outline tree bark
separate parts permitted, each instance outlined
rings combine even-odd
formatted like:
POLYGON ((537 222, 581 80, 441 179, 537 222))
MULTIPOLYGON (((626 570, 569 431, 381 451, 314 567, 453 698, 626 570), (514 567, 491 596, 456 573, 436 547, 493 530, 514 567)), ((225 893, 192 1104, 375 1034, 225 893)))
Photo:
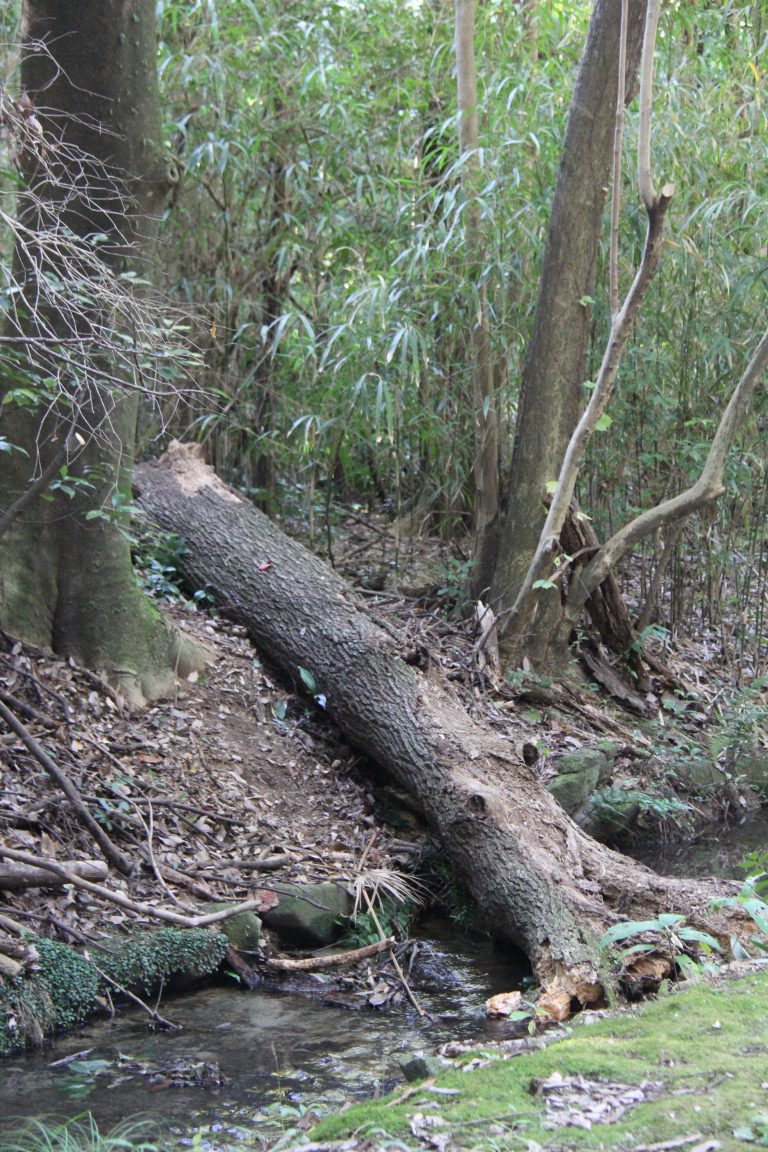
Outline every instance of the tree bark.
POLYGON ((162 460, 136 469, 138 504, 154 522, 183 536, 187 548, 180 560, 184 578, 195 588, 207 587, 227 615, 245 625, 254 643, 299 685, 301 667, 314 677, 318 699, 353 744, 416 795, 436 835, 477 902, 479 913, 495 936, 509 939, 525 950, 540 981, 591 1003, 600 993, 603 980, 597 940, 607 927, 624 917, 643 920, 663 912, 681 912, 693 923, 726 940, 737 930, 738 915, 728 910, 712 911, 707 904, 714 896, 735 893, 734 883, 667 879, 589 839, 568 817, 504 738, 471 721, 437 667, 419 671, 403 659, 408 648, 372 623, 356 594, 336 573, 277 528, 203 464, 197 448, 174 445, 162 460))
POLYGON ((129 347, 137 333, 123 331, 100 290, 148 256, 156 218, 167 192, 167 163, 159 140, 154 0, 87 0, 72 6, 53 0, 24 0, 21 78, 24 97, 3 107, 7 125, 37 130, 19 156, 27 188, 20 194, 16 238, 15 276, 21 303, 7 328, 3 348, 12 348, 0 367, 0 394, 4 398, 3 435, 18 450, 0 454, 1 527, 6 528, 0 543, 0 623, 11 633, 104 671, 128 699, 138 702, 169 690, 179 661, 189 669, 194 662, 137 587, 131 568, 125 505, 130 484, 142 355, 126 353, 122 367, 108 362, 111 350, 129 347), (60 283, 58 306, 54 295, 40 290, 42 284, 60 283), (122 385, 131 370, 139 376, 132 391, 122 385), (41 482, 58 471, 53 491, 41 482))
MULTIPOLYGON (((511 469, 505 497, 506 515, 501 531, 492 598, 493 610, 502 617, 514 602, 534 556, 547 515, 547 486, 556 480, 582 404, 591 313, 589 299, 594 293, 598 249, 602 231, 606 190, 610 181, 618 84, 621 5, 617 0, 597 0, 573 96, 551 216, 532 334, 525 359, 511 469)), ((525 651, 539 668, 561 661, 562 651, 552 651, 548 640, 557 630, 557 605, 553 600, 551 612, 543 605, 523 635, 509 632, 504 643, 508 657, 525 651)), ((630 0, 627 27, 627 96, 633 93, 642 46, 645 0, 630 0)))

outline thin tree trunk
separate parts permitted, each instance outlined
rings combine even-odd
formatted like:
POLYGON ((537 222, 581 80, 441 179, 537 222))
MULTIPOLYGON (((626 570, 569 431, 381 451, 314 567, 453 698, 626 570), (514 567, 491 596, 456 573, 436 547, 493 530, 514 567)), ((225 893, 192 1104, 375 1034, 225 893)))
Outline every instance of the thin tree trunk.
POLYGON ((479 148, 476 63, 475 56, 475 0, 455 0, 455 37, 459 118, 459 137, 462 187, 466 198, 465 239, 466 266, 472 293, 471 325, 472 339, 472 400, 475 431, 473 472, 474 484, 474 522, 475 556, 472 582, 476 594, 483 595, 490 589, 495 562, 499 500, 499 461, 498 426, 491 349, 486 285, 483 281, 484 244, 480 208, 478 201, 482 171, 479 148))
POLYGON ((253 642, 299 686, 304 668, 316 682, 317 697, 351 742, 417 796, 431 826, 477 902, 479 913, 495 936, 510 939, 526 951, 542 984, 559 986, 586 1003, 598 996, 602 984, 597 939, 607 927, 623 917, 645 919, 663 912, 681 912, 691 922, 727 940, 739 925, 738 913, 708 908, 712 897, 736 892, 734 883, 667 879, 591 840, 568 817, 504 736, 486 731, 469 718, 438 668, 421 671, 406 663, 407 641, 401 645, 371 621, 356 594, 334 571, 280 531, 239 495, 226 488, 202 461, 198 449, 173 445, 162 461, 136 469, 139 504, 153 521, 185 538, 186 549, 179 563, 190 586, 209 590, 227 615, 246 625, 253 642))

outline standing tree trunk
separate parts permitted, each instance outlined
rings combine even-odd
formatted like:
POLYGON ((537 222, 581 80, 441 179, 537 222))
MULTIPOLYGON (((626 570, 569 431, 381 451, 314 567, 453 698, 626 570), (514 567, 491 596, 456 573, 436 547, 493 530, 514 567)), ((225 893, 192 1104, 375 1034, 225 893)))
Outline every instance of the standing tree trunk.
MULTIPOLYGON (((547 496, 558 476, 565 451, 583 405, 587 349, 599 243, 602 232, 605 199, 610 180, 618 82, 621 4, 616 0, 597 0, 572 100, 544 258, 534 323, 524 366, 511 470, 505 498, 506 516, 501 532, 493 589, 493 606, 497 614, 512 607, 535 553, 547 514, 547 496)), ((504 643, 509 659, 526 653, 538 668, 562 667, 562 629, 558 628, 559 600, 554 595, 541 605, 529 630, 523 635, 506 635, 504 643), (549 641, 558 636, 554 650, 549 641)), ((627 92, 632 93, 642 48, 645 0, 630 0, 627 30, 627 92)))
POLYGON ((177 639, 136 586, 131 566, 126 518, 137 410, 160 340, 150 348, 133 326, 142 309, 119 315, 120 283, 144 272, 156 218, 168 190, 168 170, 159 138, 154 0, 88 0, 68 5, 52 0, 25 0, 20 98, 2 105, 7 128, 27 135, 16 155, 25 179, 15 223, 15 276, 21 301, 6 329, 0 372, 4 436, 14 450, 0 455, 0 489, 5 507, 0 513, 0 624, 9 632, 104 671, 129 699, 152 698, 171 687, 182 657, 177 639))
POLYGON ((462 187, 466 200, 465 233, 465 259, 473 292, 471 303, 472 361, 472 403, 475 423, 473 472, 474 484, 474 521, 475 559, 472 584, 477 595, 486 595, 492 582, 497 538, 499 499, 499 474, 498 419, 495 400, 486 286, 483 280, 484 247, 480 208, 478 200, 482 170, 479 150, 476 65, 475 56, 475 0, 455 0, 455 39, 459 120, 459 137, 462 187))
POLYGON ((476 900, 479 913, 495 936, 512 940, 527 952, 540 981, 588 1003, 600 995, 602 980, 597 941, 604 930, 621 918, 646 919, 664 912, 678 912, 726 941, 745 921, 733 910, 713 911, 707 904, 715 895, 733 894, 738 886, 727 882, 680 880, 662 877, 590 839, 566 814, 502 736, 486 731, 469 718, 438 668, 422 672, 406 662, 407 641, 401 645, 371 621, 356 594, 335 572, 282 532, 201 463, 199 449, 175 445, 159 463, 139 467, 136 474, 140 507, 163 528, 181 534, 187 547, 179 563, 190 586, 209 589, 228 616, 244 624, 260 649, 298 684, 300 667, 310 673, 317 686, 317 697, 350 741, 417 797, 444 849, 476 900))

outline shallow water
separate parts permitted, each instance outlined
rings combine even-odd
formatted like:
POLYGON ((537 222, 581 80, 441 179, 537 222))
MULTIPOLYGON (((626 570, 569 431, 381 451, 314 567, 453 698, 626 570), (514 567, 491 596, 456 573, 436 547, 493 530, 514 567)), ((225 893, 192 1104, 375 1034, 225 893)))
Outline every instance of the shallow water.
POLYGON ((450 933, 430 942, 437 987, 418 996, 432 1019, 422 1019, 413 1011, 347 1010, 285 993, 213 988, 165 1001, 160 1010, 183 1030, 148 1033, 145 1016, 130 1012, 60 1039, 53 1049, 0 1064, 0 1131, 16 1128, 16 1118, 48 1116, 71 1117, 90 1109, 103 1129, 137 1113, 150 1117, 166 1134, 168 1148, 188 1143, 196 1131, 204 1132, 204 1148, 223 1147, 249 1135, 274 1139, 309 1104, 335 1108, 347 1099, 388 1091, 404 1080, 396 1060, 399 1052, 432 1051, 436 1045, 454 1038, 494 1037, 510 1025, 485 1021, 482 1002, 495 992, 520 987, 528 969, 522 956, 498 952, 490 942, 465 939, 450 933), (184 1087, 171 1086, 161 1072, 181 1068, 212 1079, 216 1065, 224 1083, 184 1087), (52 1068, 51 1063, 87 1049, 80 1062, 52 1068))
MULTIPOLYGON (((425 926, 433 978, 418 997, 431 1016, 423 1020, 413 1011, 352 1011, 286 993, 213 988, 164 1001, 160 1010, 183 1030, 149 1033, 144 1015, 131 1011, 58 1040, 53 1049, 0 1063, 0 1134, 16 1128, 20 1119, 48 1116, 71 1117, 91 1110, 103 1130, 130 1116, 145 1115, 160 1131, 163 1148, 187 1147, 198 1132, 202 1148, 214 1152, 244 1140, 273 1141, 309 1108, 336 1109, 347 1099, 384 1093, 404 1081, 396 1059, 401 1052, 430 1051, 448 1039, 494 1039, 509 1033, 510 1024, 485 1020, 483 1001, 494 993, 521 987, 529 970, 523 957, 496 949, 489 941, 465 938, 439 922, 425 926), (197 1073, 206 1083, 181 1088, 168 1082, 178 1070, 187 1081, 197 1073), (51 1068, 52 1063, 85 1050, 83 1061, 51 1068)), ((671 842, 637 847, 632 854, 662 873, 742 877, 741 863, 750 851, 768 851, 768 810, 737 827, 712 829, 692 843, 671 842)))
POLYGON ((637 846, 628 853, 662 874, 677 876, 711 876, 740 879, 747 875, 742 863, 750 853, 768 853, 768 807, 738 825, 718 825, 707 829, 692 841, 670 841, 637 846))

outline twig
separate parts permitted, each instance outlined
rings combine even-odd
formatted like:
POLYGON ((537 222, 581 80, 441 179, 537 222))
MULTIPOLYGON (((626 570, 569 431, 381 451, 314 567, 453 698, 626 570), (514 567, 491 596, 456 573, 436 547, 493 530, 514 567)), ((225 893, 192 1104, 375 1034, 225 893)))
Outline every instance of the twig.
POLYGON ((258 872, 275 870, 290 862, 293 858, 292 854, 288 852, 269 856, 254 860, 248 859, 222 859, 215 865, 202 866, 195 870, 195 874, 201 874, 213 867, 219 868, 224 867, 233 867, 245 871, 258 872))
POLYGON ((348 951, 328 955, 295 959, 282 957, 270 958, 265 963, 268 968, 276 970, 297 971, 303 971, 321 969, 355 963, 360 960, 392 948, 395 942, 395 937, 388 937, 372 944, 348 951))
POLYGON ((86 951, 82 955, 91 965, 100 977, 106 983, 142 1008, 158 1026, 166 1030, 181 1030, 182 1026, 166 1019, 134 993, 105 973, 92 959, 86 951))
POLYGON ((28 720, 32 720, 48 727, 55 727, 57 722, 53 720, 37 709, 23 701, 18 699, 10 693, 0 689, 0 700, 16 712, 23 716, 28 720))
POLYGON ((124 875, 130 875, 134 869, 131 862, 116 848, 107 834, 91 814, 81 798, 79 793, 65 772, 59 767, 27 729, 0 699, 0 716, 14 733, 20 738, 31 753, 62 791, 73 806, 84 824, 88 829, 108 862, 124 875))
POLYGON ((160 870, 155 857, 153 845, 154 825, 152 805, 150 803, 148 811, 148 824, 144 819, 136 805, 137 815, 145 831, 147 843, 147 852, 151 868, 159 884, 173 903, 186 911, 190 911, 189 907, 185 907, 182 901, 171 891, 160 870))
MULTIPOLYGON (((418 1014, 422 1017, 426 1015, 425 1009, 423 1009, 413 993, 392 946, 389 948, 390 958, 405 990, 408 997, 418 1014)), ((372 901, 367 891, 363 888, 363 894, 370 914, 382 939, 385 939, 385 935, 372 901)))

